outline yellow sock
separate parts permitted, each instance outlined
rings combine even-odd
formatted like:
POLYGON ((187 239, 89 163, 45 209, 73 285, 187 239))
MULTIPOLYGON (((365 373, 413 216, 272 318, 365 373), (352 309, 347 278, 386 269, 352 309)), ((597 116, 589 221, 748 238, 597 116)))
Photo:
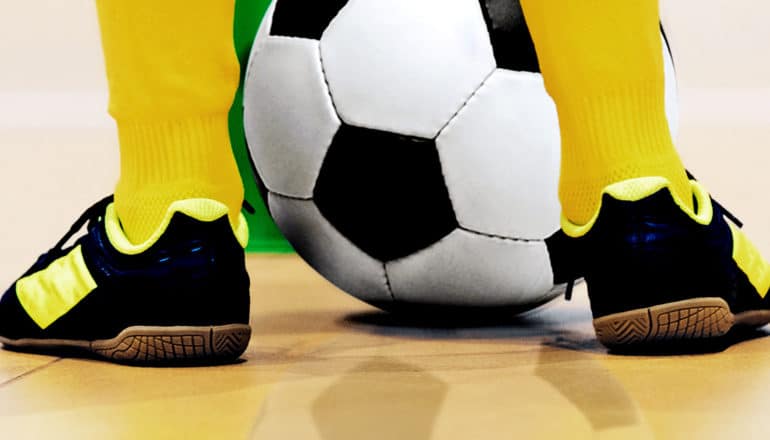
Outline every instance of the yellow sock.
POLYGON ((110 94, 110 112, 117 124, 120 144, 121 172, 115 193, 115 207, 128 238, 137 244, 147 240, 160 224, 170 204, 177 200, 192 198, 209 198, 227 204, 231 215, 237 216, 243 200, 243 188, 231 147, 228 129, 228 115, 238 84, 240 72, 233 41, 234 0, 209 1, 205 0, 97 0, 110 94))
POLYGON ((687 206, 692 206, 691 189, 682 164, 672 142, 664 107, 664 72, 657 0, 521 0, 525 16, 534 40, 546 87, 557 105, 562 137, 562 160, 559 193, 564 215, 573 223, 584 224, 594 216, 600 204, 602 191, 607 185, 636 177, 661 176, 670 181, 672 192, 687 206))

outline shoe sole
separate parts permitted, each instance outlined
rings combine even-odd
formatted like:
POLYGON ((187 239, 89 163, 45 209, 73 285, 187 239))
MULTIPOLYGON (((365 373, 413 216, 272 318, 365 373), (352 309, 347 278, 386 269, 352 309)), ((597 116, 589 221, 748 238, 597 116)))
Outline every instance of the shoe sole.
POLYGON ((12 340, 0 337, 0 342, 9 347, 27 351, 72 349, 84 351, 110 361, 121 363, 143 365, 183 363, 221 363, 238 359, 246 349, 251 336, 251 327, 242 323, 219 326, 177 326, 169 327, 133 326, 125 329, 115 338, 91 341, 56 339, 24 339, 12 340))
POLYGON ((613 314, 598 318, 593 321, 597 337, 601 343, 609 348, 617 348, 648 345, 653 343, 718 338, 727 334, 734 325, 761 326, 770 323, 770 311, 750 311, 737 314, 732 313, 727 302, 720 298, 695 298, 687 300, 675 302, 613 314))

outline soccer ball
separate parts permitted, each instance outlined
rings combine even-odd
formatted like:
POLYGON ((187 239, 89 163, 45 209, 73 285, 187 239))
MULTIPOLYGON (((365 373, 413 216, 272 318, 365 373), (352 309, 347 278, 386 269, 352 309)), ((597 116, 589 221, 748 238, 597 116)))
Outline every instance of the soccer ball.
MULTIPOLYGON (((249 62, 244 97, 245 126, 250 153, 272 217, 301 257, 335 285, 356 297, 384 309, 401 310, 428 307, 508 308, 522 311, 544 303, 561 294, 564 286, 555 284, 548 242, 559 230, 558 184, 560 139, 556 108, 544 89, 534 48, 518 0, 337 0, 333 1, 273 0, 257 34, 249 62)), ((665 45, 668 118, 676 122, 675 80, 670 54, 665 45)))

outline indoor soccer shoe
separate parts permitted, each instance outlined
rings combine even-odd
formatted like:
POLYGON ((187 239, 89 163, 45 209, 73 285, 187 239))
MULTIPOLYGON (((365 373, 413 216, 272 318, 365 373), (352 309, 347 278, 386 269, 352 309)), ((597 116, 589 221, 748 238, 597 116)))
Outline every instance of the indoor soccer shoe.
POLYGON ((249 314, 249 279, 245 267, 244 247, 249 233, 244 218, 230 219, 226 205, 207 199, 193 199, 174 202, 155 235, 142 245, 134 245, 124 236, 110 196, 89 208, 60 242, 33 265, 0 299, 0 342, 8 347, 33 351, 69 349, 83 350, 109 360, 137 364, 185 362, 219 362, 235 359, 243 353, 250 339, 249 314), (87 232, 68 248, 63 247, 87 222, 87 232))
POLYGON ((586 279, 598 340, 610 348, 641 346, 652 343, 722 337, 735 325, 759 326, 770 322, 770 299, 766 296, 770 285, 770 268, 739 228, 739 224, 696 182, 692 181, 695 206, 694 212, 677 201, 669 190, 668 182, 662 178, 638 178, 614 184, 605 189, 600 210, 591 222, 579 227, 564 219, 562 225, 566 234, 576 238, 577 250, 582 257, 574 261, 580 266, 574 269, 586 279))

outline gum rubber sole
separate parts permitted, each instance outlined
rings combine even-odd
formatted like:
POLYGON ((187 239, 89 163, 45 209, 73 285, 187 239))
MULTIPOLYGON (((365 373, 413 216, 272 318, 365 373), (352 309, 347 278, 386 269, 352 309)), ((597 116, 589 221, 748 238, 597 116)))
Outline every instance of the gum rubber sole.
POLYGON ((251 327, 244 324, 232 324, 220 326, 179 326, 167 327, 135 326, 126 328, 113 339, 90 341, 51 339, 25 339, 11 340, 0 337, 0 342, 9 347, 26 351, 72 349, 83 351, 114 362, 142 365, 185 363, 219 363, 237 359, 245 351, 251 336, 251 327))
POLYGON ((727 334, 734 325, 758 326, 770 323, 770 311, 751 311, 733 315, 727 302, 720 298, 710 298, 697 298, 618 313, 598 318, 593 321, 597 337, 602 344, 610 348, 617 348, 650 345, 658 343, 700 339, 718 338, 727 334))

